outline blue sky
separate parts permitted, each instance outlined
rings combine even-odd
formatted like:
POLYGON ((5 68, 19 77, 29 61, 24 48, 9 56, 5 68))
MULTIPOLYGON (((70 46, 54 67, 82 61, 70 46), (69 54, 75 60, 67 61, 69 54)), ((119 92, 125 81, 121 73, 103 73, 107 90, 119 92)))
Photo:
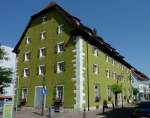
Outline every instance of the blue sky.
MULTIPOLYGON (((92 28, 96 28, 99 35, 104 38, 105 41, 109 43, 121 53, 129 63, 143 72, 150 77, 150 53, 148 53, 150 50, 150 6, 150 0, 54 0, 58 3, 66 10, 73 15, 80 18, 81 22, 92 28)), ((47 5, 52 0, 1 0, 0 7, 0 13, 1 17, 0 21, 0 43, 6 45, 13 47, 15 46, 21 35, 30 18, 30 16, 36 13, 47 5)))

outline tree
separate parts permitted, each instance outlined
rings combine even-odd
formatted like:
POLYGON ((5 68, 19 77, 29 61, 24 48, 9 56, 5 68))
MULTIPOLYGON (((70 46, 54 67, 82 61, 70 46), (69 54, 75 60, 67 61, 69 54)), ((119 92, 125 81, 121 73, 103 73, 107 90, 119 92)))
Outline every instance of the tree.
POLYGON ((111 89, 115 96, 115 105, 117 108, 118 104, 118 99, 117 98, 118 94, 122 92, 122 86, 117 84, 113 84, 112 86, 111 84, 111 89))
MULTIPOLYGON (((12 78, 12 72, 10 68, 1 67, 0 65, 0 93, 2 94, 3 93, 3 89, 4 87, 8 87, 10 82, 11 82, 12 78)), ((3 48, 0 46, 0 61, 4 60, 8 60, 7 55, 3 48)))
POLYGON ((139 92, 140 91, 136 88, 133 88, 133 94, 136 101, 136 97, 139 92))

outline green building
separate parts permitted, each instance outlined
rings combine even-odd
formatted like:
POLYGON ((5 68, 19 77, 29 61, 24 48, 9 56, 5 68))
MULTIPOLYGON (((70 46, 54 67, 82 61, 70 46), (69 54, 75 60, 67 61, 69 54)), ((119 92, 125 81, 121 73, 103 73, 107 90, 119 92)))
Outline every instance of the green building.
POLYGON ((13 51, 17 54, 17 78, 16 105, 24 105, 25 107, 42 108, 43 94, 46 93, 44 97, 44 106, 47 107, 54 104, 58 100, 62 102, 63 107, 66 109, 77 109, 82 110, 84 105, 87 108, 91 109, 100 107, 105 99, 109 104, 114 100, 114 96, 111 90, 111 85, 115 83, 122 85, 122 93, 118 95, 119 102, 126 102, 130 99, 132 91, 130 81, 130 71, 131 65, 127 63, 121 55, 113 48, 100 37, 96 35, 96 31, 92 30, 81 23, 79 19, 71 15, 55 3, 50 3, 48 6, 36 14, 32 16, 19 41, 13 51), (44 87, 46 89, 41 89, 44 87))

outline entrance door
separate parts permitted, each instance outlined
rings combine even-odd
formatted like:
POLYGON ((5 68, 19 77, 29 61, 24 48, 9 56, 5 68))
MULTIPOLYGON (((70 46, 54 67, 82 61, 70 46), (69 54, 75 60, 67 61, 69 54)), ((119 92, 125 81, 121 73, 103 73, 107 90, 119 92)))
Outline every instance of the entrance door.
POLYGON ((64 93, 64 86, 62 85, 57 85, 56 88, 56 99, 63 101, 64 93))
POLYGON ((35 106, 34 104, 35 108, 40 109, 42 108, 42 103, 43 99, 42 90, 43 87, 35 87, 35 102, 34 100, 35 106))

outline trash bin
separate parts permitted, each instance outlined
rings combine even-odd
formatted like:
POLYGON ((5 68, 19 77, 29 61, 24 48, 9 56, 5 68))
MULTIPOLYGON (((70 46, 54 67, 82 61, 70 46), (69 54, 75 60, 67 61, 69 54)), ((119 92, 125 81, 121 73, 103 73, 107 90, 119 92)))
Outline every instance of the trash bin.
POLYGON ((49 112, 49 118, 52 118, 54 115, 54 107, 53 106, 49 106, 48 110, 49 112))

